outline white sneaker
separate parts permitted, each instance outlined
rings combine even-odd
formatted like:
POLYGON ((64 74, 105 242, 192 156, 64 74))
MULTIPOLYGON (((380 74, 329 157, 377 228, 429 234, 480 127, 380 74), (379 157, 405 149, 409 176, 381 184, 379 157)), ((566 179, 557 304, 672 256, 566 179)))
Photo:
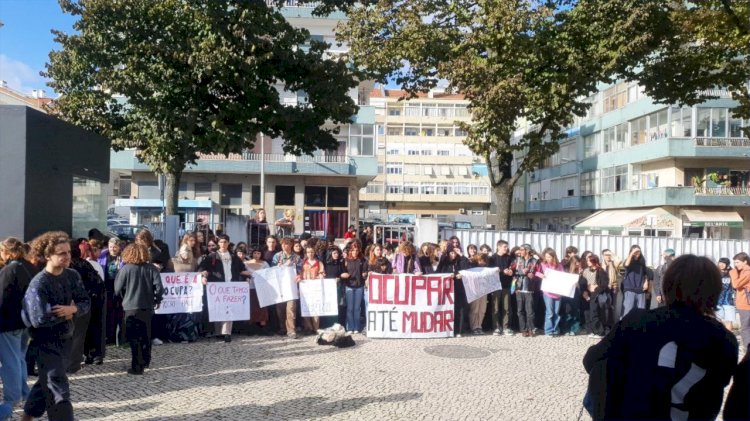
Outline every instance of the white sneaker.
POLYGON ((512 330, 508 329, 509 330, 505 330, 504 335, 507 336, 514 336, 515 334, 512 330))
POLYGON ((356 330, 352 332, 354 334, 358 334, 360 332, 356 330))
POLYGON ((597 335, 592 333, 587 336, 590 338, 596 338, 599 336, 597 335))
POLYGON ((493 336, 498 336, 502 335, 502 331, 499 329, 495 329, 493 332, 493 336))
POLYGON ((155 338, 152 340, 152 344, 155 345, 162 345, 163 343, 164 342, 157 338, 155 338))

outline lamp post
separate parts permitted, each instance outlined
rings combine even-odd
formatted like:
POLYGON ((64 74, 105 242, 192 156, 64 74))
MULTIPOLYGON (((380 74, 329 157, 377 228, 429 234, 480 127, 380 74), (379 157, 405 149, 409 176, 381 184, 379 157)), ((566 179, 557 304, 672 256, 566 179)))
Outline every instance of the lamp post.
POLYGON ((264 135, 265 134, 261 133, 261 148, 260 171, 260 205, 263 210, 265 206, 265 158, 264 135))

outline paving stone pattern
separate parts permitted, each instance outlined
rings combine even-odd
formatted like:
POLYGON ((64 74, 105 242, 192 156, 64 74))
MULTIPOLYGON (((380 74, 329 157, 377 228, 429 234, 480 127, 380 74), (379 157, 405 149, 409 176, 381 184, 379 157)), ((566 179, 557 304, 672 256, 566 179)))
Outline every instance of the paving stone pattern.
MULTIPOLYGON (((495 337, 490 335, 452 339, 408 340, 377 340, 355 335, 356 347, 344 349, 315 345, 312 337, 296 340, 274 337, 252 337, 235 335, 232 344, 205 340, 190 344, 166 344, 155 347, 151 368, 142 376, 131 376, 124 373, 129 363, 129 350, 110 347, 104 365, 87 367, 70 378, 76 417, 81 420, 161 420, 165 421, 214 420, 292 420, 315 419, 342 420, 578 420, 587 379, 581 362, 586 349, 595 341, 585 336, 552 338, 495 337)), ((582 420, 591 419, 583 412, 582 420)))

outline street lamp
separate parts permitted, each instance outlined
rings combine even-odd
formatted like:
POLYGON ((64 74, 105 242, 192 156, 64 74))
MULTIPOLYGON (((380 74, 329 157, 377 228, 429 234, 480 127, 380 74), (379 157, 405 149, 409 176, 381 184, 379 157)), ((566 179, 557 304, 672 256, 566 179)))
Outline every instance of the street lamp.
POLYGON ((264 135, 265 134, 261 133, 261 144, 260 175, 260 206, 263 210, 265 207, 265 164, 264 166, 265 160, 264 135))

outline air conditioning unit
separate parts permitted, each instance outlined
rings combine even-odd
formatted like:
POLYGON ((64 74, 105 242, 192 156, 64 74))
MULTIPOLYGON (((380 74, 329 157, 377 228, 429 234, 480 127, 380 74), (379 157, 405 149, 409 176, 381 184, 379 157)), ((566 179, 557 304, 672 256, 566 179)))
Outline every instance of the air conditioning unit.
POLYGON ((459 208, 458 210, 460 214, 465 215, 466 213, 466 209, 464 208, 459 208))

